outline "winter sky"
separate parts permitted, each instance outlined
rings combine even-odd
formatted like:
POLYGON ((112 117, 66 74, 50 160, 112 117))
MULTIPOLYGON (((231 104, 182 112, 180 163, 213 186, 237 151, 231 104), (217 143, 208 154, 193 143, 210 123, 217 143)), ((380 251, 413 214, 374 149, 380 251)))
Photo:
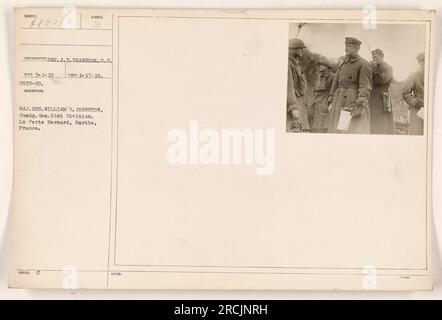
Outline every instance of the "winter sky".
MULTIPOLYGON (((362 24, 347 24, 339 23, 334 24, 326 23, 311 23, 303 25, 298 37, 303 40, 310 51, 323 55, 335 60, 337 58, 344 55, 344 38, 348 36, 357 38, 362 42, 359 54, 368 61, 371 59, 371 51, 377 48, 381 48, 385 53, 384 61, 391 65, 394 70, 394 78, 400 81, 405 80, 409 73, 415 71, 418 67, 416 59, 417 54, 424 51, 425 45, 425 25, 421 24, 377 24, 375 29, 370 29, 366 30, 362 24)), ((298 30, 298 24, 290 24, 290 38, 295 37, 298 30)))

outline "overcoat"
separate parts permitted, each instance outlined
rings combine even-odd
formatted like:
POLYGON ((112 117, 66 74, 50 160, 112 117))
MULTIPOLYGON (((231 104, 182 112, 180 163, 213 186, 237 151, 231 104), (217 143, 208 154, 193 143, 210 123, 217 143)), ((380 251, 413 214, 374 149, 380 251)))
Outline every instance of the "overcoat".
POLYGON ((373 70, 372 80, 373 86, 369 101, 370 115, 370 132, 373 134, 394 134, 394 131, 392 105, 389 111, 386 104, 390 102, 390 94, 389 90, 393 75, 393 68, 383 61, 374 67, 373 70))
POLYGON ((359 102, 363 103, 368 106, 368 101, 372 88, 371 84, 372 78, 372 70, 370 64, 357 54, 351 57, 347 57, 339 67, 334 78, 331 89, 330 94, 333 98, 329 122, 329 132, 334 133, 355 133, 366 134, 370 133, 370 116, 369 109, 365 108, 363 113, 360 117, 351 119, 349 130, 345 131, 338 130, 337 127, 339 120, 341 109, 346 109, 350 108, 359 102))
POLYGON ((305 95, 307 88, 307 80, 304 72, 302 68, 299 63, 299 60, 290 57, 288 63, 288 73, 287 96, 287 110, 288 124, 293 120, 290 111, 293 108, 297 108, 300 113, 300 119, 302 131, 309 131, 310 127, 308 121, 308 117, 307 113, 305 95))
POLYGON ((424 73, 419 71, 418 71, 411 74, 410 75, 405 82, 402 90, 402 94, 403 98, 409 106, 410 120, 408 134, 411 135, 423 135, 423 120, 417 116, 417 113, 420 108, 424 106, 424 73))
POLYGON ((331 72, 324 71, 319 74, 318 80, 315 88, 313 100, 313 110, 314 114, 313 119, 312 129, 328 129, 329 121, 329 113, 327 101, 330 91, 334 76, 335 75, 331 72))

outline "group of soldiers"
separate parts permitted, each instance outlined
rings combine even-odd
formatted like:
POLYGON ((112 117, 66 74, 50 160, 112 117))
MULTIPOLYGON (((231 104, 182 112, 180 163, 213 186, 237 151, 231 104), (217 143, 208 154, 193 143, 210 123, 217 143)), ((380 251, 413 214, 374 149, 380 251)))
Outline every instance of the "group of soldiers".
MULTIPOLYGON (((319 72, 314 90, 312 101, 307 101, 306 96, 308 85, 306 77, 300 61, 306 47, 301 39, 296 38, 289 41, 287 109, 288 114, 287 131, 296 132, 351 133, 394 134, 394 122, 392 110, 392 102, 389 88, 393 78, 393 68, 384 61, 384 53, 380 48, 372 51, 372 61, 368 62, 358 54, 362 42, 352 37, 345 37, 345 55, 335 71, 332 63, 326 58, 319 59, 318 68, 319 72), (350 124, 344 129, 338 126, 342 111, 348 111, 351 117, 350 124)), ((405 82, 402 89, 402 97, 409 107, 410 113, 408 135, 422 135, 423 131, 424 65, 425 56, 422 52, 417 57, 419 67, 417 71, 411 74, 405 82)))

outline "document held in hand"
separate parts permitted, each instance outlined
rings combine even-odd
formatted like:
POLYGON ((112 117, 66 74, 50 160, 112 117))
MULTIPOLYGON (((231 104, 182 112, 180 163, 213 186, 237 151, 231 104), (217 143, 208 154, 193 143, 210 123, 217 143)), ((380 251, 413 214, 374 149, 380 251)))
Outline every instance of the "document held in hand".
POLYGON ((350 111, 342 110, 341 108, 339 121, 337 127, 338 131, 339 130, 347 131, 349 128, 351 122, 352 116, 350 111))
POLYGON ((431 242, 433 52, 435 13, 430 11, 377 11, 374 17, 362 11, 108 9, 58 8, 16 8, 15 13, 15 130, 12 244, 9 283, 12 288, 246 289, 311 290, 428 290, 432 289, 431 242), (339 108, 359 101, 368 106, 363 116, 352 120, 351 130, 338 131, 339 108), (412 97, 422 99, 425 106, 422 119, 407 110, 412 97), (392 112, 384 113, 382 94, 387 89, 392 95, 392 112))

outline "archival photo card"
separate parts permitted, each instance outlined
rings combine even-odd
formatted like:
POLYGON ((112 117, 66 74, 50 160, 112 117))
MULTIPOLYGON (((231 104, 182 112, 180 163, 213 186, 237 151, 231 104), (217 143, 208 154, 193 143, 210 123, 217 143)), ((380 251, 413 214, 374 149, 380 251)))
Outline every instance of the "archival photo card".
POLYGON ((433 282, 431 254, 432 130, 435 11, 330 10, 221 10, 50 8, 21 8, 15 10, 15 116, 12 242, 9 285, 14 288, 48 288, 284 290, 431 290, 433 282))

